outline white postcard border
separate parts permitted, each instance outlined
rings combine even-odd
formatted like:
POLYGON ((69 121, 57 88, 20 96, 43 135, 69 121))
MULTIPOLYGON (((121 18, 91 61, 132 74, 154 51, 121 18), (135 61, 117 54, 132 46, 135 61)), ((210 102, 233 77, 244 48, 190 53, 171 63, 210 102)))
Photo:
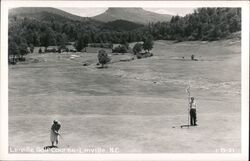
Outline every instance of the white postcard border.
POLYGON ((233 160, 248 160, 249 136, 249 62, 249 1, 173 1, 2 1, 1 4, 1 74, 0 90, 1 88, 0 125, 0 160, 233 160), (187 154, 183 153, 145 154, 9 154, 8 151, 8 64, 7 60, 8 46, 8 9, 15 7, 86 7, 90 8, 105 7, 133 7, 162 8, 166 7, 169 8, 174 7, 178 8, 191 7, 242 7, 242 42, 241 73, 241 81, 242 85, 241 90, 241 123, 242 121, 241 130, 241 153, 232 154, 222 153, 224 154, 208 153, 203 153, 187 154))

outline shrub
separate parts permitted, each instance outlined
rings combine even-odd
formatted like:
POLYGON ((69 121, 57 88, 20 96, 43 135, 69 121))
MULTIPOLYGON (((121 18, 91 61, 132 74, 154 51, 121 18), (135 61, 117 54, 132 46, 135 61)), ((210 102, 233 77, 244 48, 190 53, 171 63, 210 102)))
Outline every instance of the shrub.
POLYGON ((33 53, 34 52, 34 48, 33 44, 30 44, 30 52, 33 53))
POLYGON ((11 65, 12 64, 16 64, 16 57, 20 55, 20 51, 16 43, 15 42, 11 42, 10 41, 8 50, 9 58, 11 57, 11 59, 9 59, 11 65))
MULTIPOLYGON (((23 58, 25 54, 26 56, 28 53, 28 45, 26 43, 21 43, 19 46, 20 54, 21 58, 23 58)), ((22 59, 19 61, 23 61, 26 59, 22 59)))
POLYGON ((108 57, 108 55, 105 50, 99 50, 98 55, 98 60, 99 62, 102 66, 103 68, 104 64, 108 64, 106 63, 110 62, 111 59, 108 57))
POLYGON ((150 57, 154 56, 153 55, 153 53, 147 52, 143 53, 138 53, 136 54, 137 58, 138 59, 150 57))
POLYGON ((118 53, 127 53, 127 49, 125 45, 120 45, 118 46, 113 49, 113 52, 118 53))
POLYGON ((39 53, 42 53, 42 49, 40 47, 39 49, 39 53))
POLYGON ((54 53, 57 51, 56 48, 53 48, 52 51, 54 53))
POLYGON ((142 50, 142 44, 140 43, 136 43, 133 48, 133 52, 135 55, 141 52, 142 50))

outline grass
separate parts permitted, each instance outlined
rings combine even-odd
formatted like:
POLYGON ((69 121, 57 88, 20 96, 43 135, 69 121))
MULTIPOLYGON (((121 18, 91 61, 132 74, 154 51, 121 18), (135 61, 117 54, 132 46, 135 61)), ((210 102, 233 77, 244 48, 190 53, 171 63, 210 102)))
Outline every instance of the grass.
POLYGON ((64 138, 60 143, 58 147, 85 148, 101 148, 118 147, 121 153, 213 153, 219 148, 234 148, 236 152, 240 152, 241 108, 240 97, 241 77, 241 60, 240 42, 228 40, 213 42, 188 42, 174 43, 167 41, 156 41, 152 52, 155 56, 144 59, 138 59, 127 62, 116 61, 130 55, 113 55, 111 60, 115 63, 108 64, 108 68, 96 69, 97 53, 32 54, 27 57, 42 60, 38 63, 31 63, 9 66, 9 147, 43 147, 49 145, 49 132, 51 124, 54 119, 60 120, 62 124, 61 132, 64 138), (185 90, 190 82, 191 88, 191 93, 197 100, 198 122, 199 126, 181 130, 180 125, 187 124, 187 96, 185 90), (192 53, 200 61, 190 61, 192 53), (90 66, 81 66, 85 62, 89 62, 90 66), (80 58, 72 58, 71 55, 80 55, 80 58))

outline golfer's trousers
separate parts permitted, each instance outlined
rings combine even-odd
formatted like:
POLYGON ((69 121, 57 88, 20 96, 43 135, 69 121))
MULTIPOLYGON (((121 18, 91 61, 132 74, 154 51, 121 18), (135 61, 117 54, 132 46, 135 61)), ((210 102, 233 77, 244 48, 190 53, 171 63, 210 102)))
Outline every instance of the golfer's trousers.
POLYGON ((196 123, 196 109, 190 109, 190 118, 191 116, 190 123, 191 125, 195 125, 196 123))

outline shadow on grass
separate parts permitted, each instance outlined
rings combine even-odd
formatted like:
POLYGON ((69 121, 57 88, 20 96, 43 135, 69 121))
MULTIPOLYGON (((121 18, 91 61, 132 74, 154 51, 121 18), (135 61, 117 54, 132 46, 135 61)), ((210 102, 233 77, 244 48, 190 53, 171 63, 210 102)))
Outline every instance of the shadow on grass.
POLYGON ((55 148, 59 148, 56 146, 45 146, 44 149, 45 150, 55 148))
POLYGON ((96 66, 97 69, 104 69, 109 67, 107 66, 102 66, 104 67, 100 66, 96 66))

